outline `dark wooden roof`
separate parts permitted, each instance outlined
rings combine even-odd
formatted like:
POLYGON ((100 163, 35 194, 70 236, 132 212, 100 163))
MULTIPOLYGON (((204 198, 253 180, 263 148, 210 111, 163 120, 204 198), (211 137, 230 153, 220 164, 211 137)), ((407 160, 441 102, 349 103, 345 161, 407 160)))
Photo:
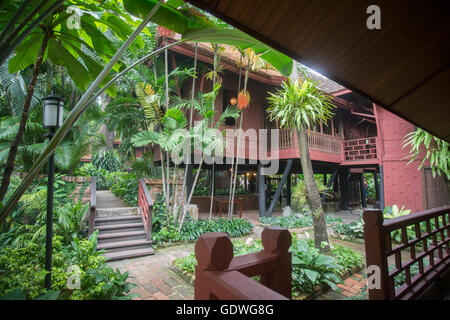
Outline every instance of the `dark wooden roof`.
POLYGON ((344 0, 186 0, 194 5, 207 11, 304 64, 316 70, 342 85, 356 92, 383 107, 440 137, 450 142, 450 1, 416 0, 344 0), (372 4, 377 4, 381 9, 381 30, 370 30, 366 27, 367 7, 372 4))

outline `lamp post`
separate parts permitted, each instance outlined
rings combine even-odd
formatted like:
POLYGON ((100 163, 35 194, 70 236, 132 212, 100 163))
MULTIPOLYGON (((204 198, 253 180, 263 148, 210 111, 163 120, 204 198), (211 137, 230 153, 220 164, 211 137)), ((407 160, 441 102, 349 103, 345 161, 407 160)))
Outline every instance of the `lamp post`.
MULTIPOLYGON (((50 291, 51 288, 51 276, 52 254, 53 219, 53 203, 54 181, 54 173, 55 169, 54 164, 54 153, 49 157, 48 168, 47 202, 46 227, 46 242, 45 265, 45 269, 47 272, 45 279, 45 288, 50 291)), ((53 137, 57 128, 61 126, 63 118, 63 112, 64 102, 62 98, 61 98, 53 94, 42 99, 43 101, 43 127, 51 130, 46 135, 50 141, 53 137)))

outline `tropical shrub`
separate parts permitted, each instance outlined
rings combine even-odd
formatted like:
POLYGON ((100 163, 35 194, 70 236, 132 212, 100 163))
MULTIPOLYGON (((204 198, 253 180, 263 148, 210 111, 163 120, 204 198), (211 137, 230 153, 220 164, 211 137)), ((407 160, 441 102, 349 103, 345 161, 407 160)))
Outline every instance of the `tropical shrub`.
POLYGON ((352 240, 357 238, 362 239, 364 236, 364 224, 362 219, 359 219, 347 224, 348 223, 341 222, 334 225, 333 226, 333 232, 343 239, 348 239, 352 240))
POLYGON ((389 218, 394 218, 410 214, 412 210, 408 209, 405 209, 405 205, 400 208, 395 204, 391 207, 392 206, 387 206, 384 208, 383 213, 384 218, 391 219, 389 218))
POLYGON ((114 150, 107 150, 102 152, 101 152, 94 155, 92 159, 92 163, 95 167, 99 169, 103 169, 109 172, 119 171, 121 165, 121 161, 120 157, 116 151, 114 150))
POLYGON ((343 267, 338 264, 338 260, 331 256, 321 254, 318 249, 311 245, 305 240, 300 239, 293 242, 291 247, 292 257, 292 286, 295 294, 310 293, 314 291, 318 287, 326 285, 330 286, 334 291, 340 291, 336 284, 342 283, 342 279, 337 274, 342 272, 343 267))
POLYGON ((90 177, 95 176, 96 178, 96 186, 97 190, 108 190, 111 186, 113 182, 113 180, 114 174, 109 172, 105 169, 98 168, 91 163, 88 163, 81 166, 79 170, 75 172, 76 175, 90 177))
MULTIPOLYGON (((190 218, 187 218, 180 232, 178 232, 178 224, 160 224, 160 229, 156 232, 152 232, 152 240, 155 245, 163 243, 170 243, 184 241, 195 241, 199 238, 201 234, 209 232, 226 232, 231 237, 240 237, 251 233, 252 225, 249 221, 240 218, 212 220, 211 222, 202 219, 194 220, 190 218)), ((165 221, 163 217, 160 217, 161 221, 165 221)))
MULTIPOLYGON (((312 226, 313 222, 311 215, 300 215, 294 213, 288 216, 283 216, 261 217, 259 221, 263 224, 270 225, 279 226, 287 228, 299 228, 308 227, 312 226)), ((342 223, 342 218, 325 215, 327 225, 328 224, 342 223)))
POLYGON ((342 274, 347 273, 351 273, 356 272, 362 269, 364 265, 364 257, 359 253, 348 247, 338 244, 333 244, 331 248, 332 255, 336 258, 337 262, 342 268, 339 273, 342 274))
POLYGON ((182 241, 194 241, 198 239, 201 234, 208 232, 223 232, 227 233, 231 237, 239 237, 244 236, 252 232, 252 224, 248 221, 244 219, 238 218, 233 218, 231 219, 223 219, 211 220, 211 221, 199 219, 197 220, 190 219, 186 219, 186 220, 181 230, 181 234, 180 236, 182 241))
POLYGON ((197 261, 194 253, 192 253, 187 256, 182 258, 178 258, 173 261, 174 266, 179 270, 182 272, 186 274, 193 274, 195 271, 195 266, 197 265, 197 261))
MULTIPOLYGON (((296 185, 292 188, 292 198, 297 204, 300 208, 305 208, 309 210, 311 210, 310 198, 309 197, 306 184, 304 180, 299 180, 296 185)), ((319 195, 328 195, 329 189, 323 184, 322 180, 318 179, 315 176, 315 179, 319 195)))
MULTIPOLYGON (((55 235, 53 241, 52 289, 60 292, 58 299, 88 300, 93 299, 122 299, 127 298, 126 294, 135 286, 131 283, 127 283, 128 273, 121 273, 117 270, 115 271, 107 266, 101 252, 96 250, 97 245, 96 232, 88 239, 81 239, 75 236, 69 245, 64 244, 62 237, 55 235), (79 274, 80 288, 71 289, 66 285, 77 272, 79 274), (68 268, 72 266, 72 271, 68 268)), ((8 247, 3 248, 0 253, 0 295, 3 295, 15 289, 23 290, 27 298, 31 299, 46 293, 43 285, 46 272, 44 266, 45 246, 38 242, 28 241, 25 246, 20 248, 8 247)))
POLYGON ((139 184, 137 179, 135 175, 131 173, 119 172, 110 173, 110 178, 113 182, 109 189, 117 196, 127 204, 131 206, 137 206, 138 202, 139 188, 139 184))

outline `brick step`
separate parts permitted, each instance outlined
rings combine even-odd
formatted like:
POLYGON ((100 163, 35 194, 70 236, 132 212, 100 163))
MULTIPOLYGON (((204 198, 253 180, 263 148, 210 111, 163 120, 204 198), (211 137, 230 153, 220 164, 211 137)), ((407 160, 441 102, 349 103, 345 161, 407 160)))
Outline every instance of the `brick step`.
POLYGON ((131 223, 137 223, 142 222, 141 217, 137 215, 132 215, 128 216, 116 216, 110 217, 96 218, 95 221, 95 225, 98 226, 114 225, 118 224, 131 223))
POLYGON ((111 261, 137 257, 149 255, 152 255, 156 252, 151 248, 146 248, 142 249, 136 249, 124 251, 112 252, 108 252, 103 254, 105 257, 107 261, 111 261))
POLYGON ((151 248, 152 241, 147 241, 144 237, 144 239, 133 240, 127 241, 118 241, 100 244, 96 247, 100 250, 104 249, 108 253, 112 252, 127 251, 131 250, 140 249, 151 248))
POLYGON ((112 233, 99 233, 98 238, 97 236, 98 242, 99 244, 118 241, 136 240, 141 239, 145 239, 145 232, 144 230, 141 230, 137 231, 122 232, 112 233))
POLYGON ((136 231, 142 231, 144 230, 144 226, 142 222, 138 222, 140 223, 123 223, 110 225, 106 225, 96 226, 95 229, 99 230, 99 233, 103 234, 114 233, 118 233, 136 231))

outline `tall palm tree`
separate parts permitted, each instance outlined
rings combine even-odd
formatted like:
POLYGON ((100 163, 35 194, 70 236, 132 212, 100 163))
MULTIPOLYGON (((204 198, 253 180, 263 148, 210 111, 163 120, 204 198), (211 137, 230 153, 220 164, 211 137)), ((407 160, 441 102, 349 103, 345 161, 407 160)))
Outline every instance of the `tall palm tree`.
POLYGON ((297 129, 298 140, 301 164, 312 212, 314 230, 315 246, 323 252, 329 252, 329 246, 324 246, 324 242, 328 243, 328 238, 324 213, 314 174, 308 146, 306 129, 319 122, 326 123, 327 120, 333 116, 332 110, 335 106, 330 103, 331 97, 322 92, 317 86, 317 83, 311 80, 305 74, 305 79, 301 83, 298 79, 298 73, 296 65, 294 65, 294 71, 288 82, 284 82, 281 89, 274 93, 270 93, 268 113, 271 120, 278 120, 281 127, 291 128, 292 132, 297 129))

